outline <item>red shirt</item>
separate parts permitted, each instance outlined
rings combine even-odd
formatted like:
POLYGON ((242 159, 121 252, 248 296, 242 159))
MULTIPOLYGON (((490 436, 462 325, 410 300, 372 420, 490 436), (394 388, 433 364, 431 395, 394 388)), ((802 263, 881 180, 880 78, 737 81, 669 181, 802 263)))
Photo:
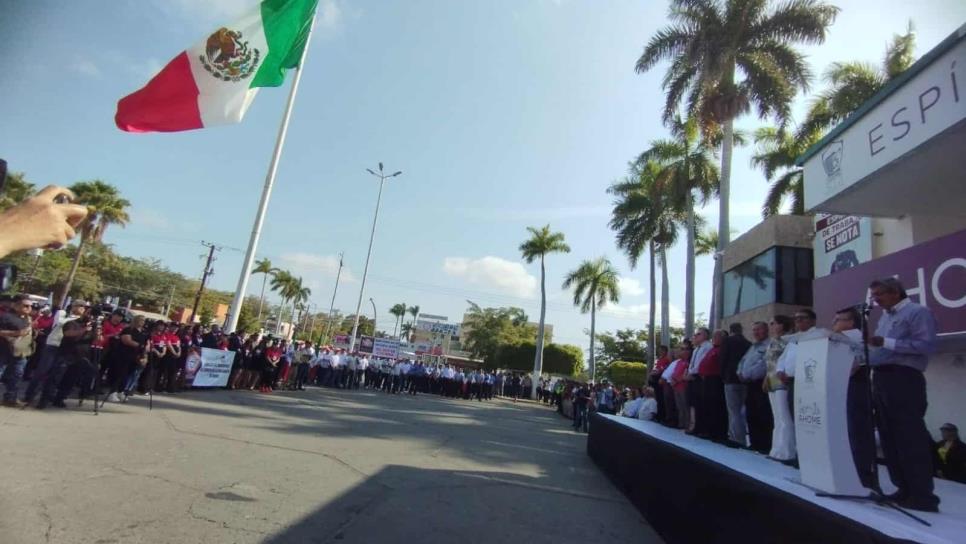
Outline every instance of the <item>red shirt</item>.
POLYGON ((673 384, 673 388, 678 391, 682 391, 686 389, 687 385, 685 379, 689 365, 687 360, 683 359, 678 359, 678 363, 675 367, 671 377, 673 384))
POLYGON ((278 359, 282 356, 282 351, 276 347, 272 347, 265 350, 267 351, 265 353, 267 359, 278 359))
POLYGON ((91 345, 92 347, 104 349, 108 346, 112 338, 118 335, 124 329, 126 325, 122 322, 116 325, 109 320, 107 320, 102 322, 101 327, 101 336, 100 340, 94 340, 91 345))
POLYGON ((150 339, 152 346, 152 352, 161 348, 166 349, 167 341, 167 336, 164 332, 160 334, 152 335, 150 339))
POLYGON ((670 364, 671 360, 669 356, 665 355, 665 356, 659 359, 655 363, 655 367, 654 371, 659 377, 663 373, 670 364))
POLYGON ((33 328, 36 330, 48 331, 53 325, 53 314, 45 316, 41 315, 42 316, 37 317, 33 324, 33 328))
POLYGON ((720 376, 721 372, 721 359, 720 355, 721 351, 719 346, 713 346, 707 353, 699 364, 698 372, 699 376, 720 376))

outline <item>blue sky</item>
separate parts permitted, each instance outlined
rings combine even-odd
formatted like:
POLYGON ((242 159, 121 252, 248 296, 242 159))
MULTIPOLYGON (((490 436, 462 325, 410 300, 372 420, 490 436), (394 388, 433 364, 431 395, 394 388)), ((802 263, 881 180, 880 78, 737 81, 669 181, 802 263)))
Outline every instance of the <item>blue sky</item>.
MULTIPOLYGON (((527 226, 547 224, 564 232, 574 252, 548 260, 548 322, 555 324, 555 340, 585 346, 590 317, 579 314, 559 287, 565 273, 586 258, 608 255, 624 275, 622 303, 600 313, 599 330, 645 326, 647 295, 645 270, 632 271, 606 226, 611 202, 604 189, 624 173, 627 161, 665 132, 660 123, 662 69, 640 76, 632 68, 647 39, 665 23, 665 1, 516 0, 395 2, 323 0, 258 254, 304 276, 318 305, 328 308, 340 251, 344 251, 346 265, 336 307, 354 312, 378 183, 364 171, 382 160, 388 169, 405 171, 386 187, 366 295, 376 300, 383 329, 392 303, 419 304, 423 311, 459 320, 469 299, 484 305, 518 305, 537 319, 539 267, 521 263, 517 249, 527 226)), ((241 125, 174 134, 127 135, 112 125, 116 100, 142 86, 168 59, 255 3, 251 0, 75 0, 36 0, 0 4, 0 121, 0 154, 38 185, 99 178, 117 185, 133 203, 131 225, 109 232, 105 240, 124 254, 162 259, 172 269, 197 277, 203 265, 201 239, 244 250, 288 88, 263 90, 241 125)), ((959 0, 899 1, 847 1, 825 45, 804 48, 817 75, 832 61, 859 60, 880 63, 887 41, 912 19, 918 32, 918 54, 922 54, 966 21, 966 4, 959 0)), ((766 187, 762 174, 749 168, 750 148, 735 152, 732 225, 741 233, 757 223, 766 187)), ((244 253, 226 248, 219 254, 213 286, 233 291, 244 253)), ((678 246, 670 255, 672 318, 679 319, 683 301, 684 249, 678 246)), ((711 258, 698 260, 697 310, 706 313, 710 299, 711 258)), ((748 116, 738 126, 751 130, 761 122, 748 116)), ((716 225, 715 204, 702 212, 716 225)), ((795 111, 800 118, 808 99, 800 97, 795 111)))

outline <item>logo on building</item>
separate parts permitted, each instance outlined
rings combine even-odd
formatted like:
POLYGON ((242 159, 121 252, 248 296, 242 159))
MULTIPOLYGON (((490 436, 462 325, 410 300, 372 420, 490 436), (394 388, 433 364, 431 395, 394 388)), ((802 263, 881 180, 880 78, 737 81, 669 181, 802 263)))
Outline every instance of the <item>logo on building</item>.
POLYGON ((844 148, 842 140, 835 140, 828 145, 823 151, 821 155, 823 168, 826 175, 826 188, 827 194, 831 194, 840 188, 843 184, 842 174, 841 170, 843 158, 843 150, 844 148))
POLYGON ((813 359, 809 359, 803 363, 804 373, 804 383, 809 384, 814 384, 817 367, 818 363, 813 359))
POLYGON ((819 427, 823 425, 822 414, 821 410, 817 402, 814 402, 810 405, 802 403, 799 407, 797 418, 799 424, 810 425, 819 427))

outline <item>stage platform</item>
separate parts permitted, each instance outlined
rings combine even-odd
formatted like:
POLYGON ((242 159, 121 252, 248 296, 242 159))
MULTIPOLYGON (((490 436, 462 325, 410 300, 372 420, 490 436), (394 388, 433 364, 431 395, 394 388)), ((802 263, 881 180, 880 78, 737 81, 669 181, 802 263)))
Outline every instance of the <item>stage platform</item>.
MULTIPOLYGON (((588 443, 588 454, 629 498, 668 543, 759 543, 794 542, 809 543, 912 542, 928 544, 961 544, 966 542, 966 485, 936 479, 936 490, 941 499, 940 513, 912 512, 933 525, 927 527, 890 508, 863 501, 841 500, 820 497, 799 482, 798 471, 750 451, 730 448, 688 435, 653 422, 596 414, 592 419, 588 443)), ((880 479, 886 492, 895 491, 883 467, 880 479)))

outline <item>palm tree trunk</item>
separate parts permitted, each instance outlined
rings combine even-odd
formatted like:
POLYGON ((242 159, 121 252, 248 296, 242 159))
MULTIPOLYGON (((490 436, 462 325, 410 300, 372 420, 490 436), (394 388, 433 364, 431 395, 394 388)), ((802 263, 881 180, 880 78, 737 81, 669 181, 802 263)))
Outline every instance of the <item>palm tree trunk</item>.
POLYGON ((256 321, 260 321, 261 314, 263 309, 264 298, 267 278, 267 273, 263 273, 263 285, 262 285, 260 297, 256 321))
POLYGON ((662 303, 661 320, 662 344, 670 347, 671 340, 670 333, 670 321, 669 317, 670 313, 669 306, 670 304, 669 299, 670 295, 669 288, 668 268, 667 261, 666 251, 662 246, 661 253, 662 277, 662 303))
POLYGON ((695 315, 694 293, 695 287, 695 222, 694 205, 692 196, 689 192, 686 199, 687 215, 686 225, 687 235, 686 283, 685 304, 685 335, 688 339, 693 335, 695 315))
POLYGON ((591 382, 596 383, 596 378, 595 355, 594 351, 595 347, 595 329, 596 307, 596 293, 592 299, 591 316, 590 341, 590 352, 589 361, 591 382))
POLYGON ((70 270, 64 285, 63 290, 59 298, 58 307, 63 308, 74 281, 85 246, 90 235, 89 231, 82 234, 82 235, 78 244, 76 253, 73 260, 70 270))
POLYGON ((723 131, 722 152, 719 197, 718 253, 714 261, 712 311, 708 321, 712 330, 717 327, 718 320, 722 313, 722 289, 723 283, 721 258, 724 250, 730 241, 730 181, 733 149, 734 119, 730 118, 724 122, 723 131))
POLYGON ((649 358, 654 359, 656 355, 656 334, 655 329, 656 323, 656 264, 655 245, 652 240, 649 244, 649 284, 650 296, 648 332, 648 344, 649 358))
POLYGON ((542 367, 545 332, 544 333, 546 307, 545 284, 545 267, 544 256, 541 254, 541 303, 539 324, 535 354, 534 367, 531 386, 530 398, 537 398, 536 391, 540 377, 542 373, 542 367))
POLYGON ((275 333, 276 335, 280 334, 281 329, 281 325, 284 311, 287 301, 287 299, 282 299, 279 308, 278 315, 276 323, 275 333))

